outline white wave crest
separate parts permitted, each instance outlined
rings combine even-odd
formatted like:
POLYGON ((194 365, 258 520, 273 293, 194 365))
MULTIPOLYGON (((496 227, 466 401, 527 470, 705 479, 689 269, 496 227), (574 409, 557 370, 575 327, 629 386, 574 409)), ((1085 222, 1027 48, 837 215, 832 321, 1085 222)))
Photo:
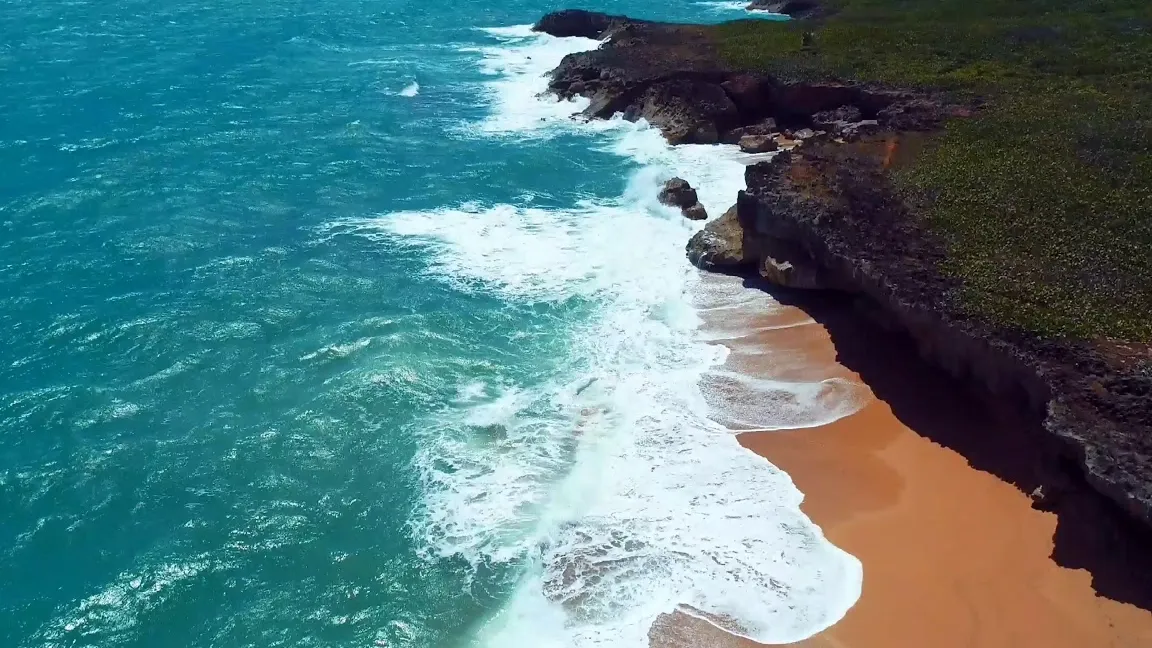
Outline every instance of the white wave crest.
MULTIPOLYGON (((597 315, 575 332, 563 371, 551 379, 531 385, 461 384, 457 406, 426 421, 421 460, 427 497, 417 527, 433 554, 459 556, 475 562, 528 560, 531 566, 509 605, 480 631, 477 645, 644 646, 651 622, 660 614, 683 604, 728 621, 727 628, 763 642, 798 641, 837 620, 859 595, 860 563, 827 542, 797 509, 802 497, 785 474, 743 449, 730 431, 710 421, 700 386, 701 375, 724 358, 724 349, 699 341, 691 296, 700 276, 683 260, 683 243, 694 226, 652 200, 665 169, 639 173, 624 198, 607 204, 587 203, 569 210, 545 210, 502 205, 487 209, 405 212, 343 225, 361 234, 422 247, 430 257, 429 271, 466 290, 491 290, 516 301, 561 302, 576 297, 598 302, 597 315)), ((821 385, 779 383, 772 388, 782 396, 776 418, 785 426, 803 424, 804 415, 819 417, 828 398, 821 385)), ((769 402, 757 414, 771 415, 769 402)))
MULTIPOLYGON (((828 542, 798 508, 802 497, 786 474, 741 447, 732 432, 711 420, 700 381, 725 358, 726 350, 701 338, 695 306, 701 275, 684 260, 684 242, 698 226, 653 199, 661 182, 674 174, 690 179, 713 217, 731 205, 743 183, 743 166, 754 159, 729 146, 669 147, 654 129, 617 120, 582 125, 569 118, 583 105, 539 96, 546 86, 544 76, 566 53, 597 46, 596 41, 551 38, 516 27, 488 30, 502 45, 481 50, 493 111, 481 128, 490 134, 539 137, 581 129, 601 135, 593 143, 643 164, 620 199, 583 202, 563 210, 510 205, 447 207, 337 223, 334 230, 420 248, 428 260, 428 272, 467 291, 487 291, 510 301, 565 304, 575 299, 595 305, 591 315, 576 325, 557 372, 527 383, 470 380, 459 385, 455 406, 429 415, 420 432, 424 503, 413 524, 429 555, 461 557, 473 563, 510 562, 526 565, 511 600, 475 633, 474 646, 647 647, 647 632, 658 615, 686 605, 728 630, 768 644, 801 640, 837 621, 860 595, 860 562, 828 542)), ((836 382, 778 383, 757 386, 780 396, 758 404, 754 420, 789 427, 823 423, 840 402, 836 382)))
POLYGON ((558 38, 532 31, 530 24, 512 27, 484 29, 486 33, 502 42, 498 45, 476 49, 482 56, 479 67, 483 73, 497 77, 486 85, 488 99, 494 107, 490 116, 480 124, 481 131, 490 134, 538 134, 541 126, 572 122, 571 117, 588 106, 586 98, 563 102, 554 97, 540 96, 547 88, 546 75, 557 66, 567 54, 590 50, 599 46, 599 41, 581 38, 558 38))
POLYGON ((404 97, 409 98, 417 96, 419 93, 420 87, 417 82, 413 81, 398 92, 398 95, 404 97))

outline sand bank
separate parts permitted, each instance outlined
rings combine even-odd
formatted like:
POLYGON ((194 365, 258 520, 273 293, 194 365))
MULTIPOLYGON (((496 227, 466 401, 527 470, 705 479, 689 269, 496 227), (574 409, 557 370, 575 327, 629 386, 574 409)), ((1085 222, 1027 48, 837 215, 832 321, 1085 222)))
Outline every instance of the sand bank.
MULTIPOLYGON (((930 440, 960 438, 991 438, 1002 445, 988 451, 1026 456, 1028 436, 1016 432, 1029 423, 1027 414, 998 407, 918 361, 910 348, 885 348, 892 336, 878 331, 858 346, 878 354, 870 365, 889 372, 876 390, 838 361, 837 349, 826 328, 795 308, 754 302, 721 311, 704 311, 706 331, 731 349, 725 370, 746 373, 763 380, 847 378, 863 389, 851 392, 859 411, 833 422, 809 429, 743 433, 740 442, 789 473, 806 498, 803 508, 834 543, 860 558, 864 567, 863 596, 840 623, 799 645, 811 648, 1087 648, 1152 646, 1152 612, 1098 595, 1090 572, 1063 567, 1053 560, 1057 515, 1034 509, 1030 498, 1018 487, 973 466, 959 452, 930 440), (872 392, 899 396, 900 412, 872 392)), ((704 622, 682 615, 670 615, 654 625, 653 646, 751 646, 749 641, 723 635, 704 622)), ((740 401, 760 397, 752 391, 721 390, 709 394, 722 419, 730 406, 747 411, 740 401)), ((1130 570, 1146 569, 1145 555, 1129 565, 1130 570)))

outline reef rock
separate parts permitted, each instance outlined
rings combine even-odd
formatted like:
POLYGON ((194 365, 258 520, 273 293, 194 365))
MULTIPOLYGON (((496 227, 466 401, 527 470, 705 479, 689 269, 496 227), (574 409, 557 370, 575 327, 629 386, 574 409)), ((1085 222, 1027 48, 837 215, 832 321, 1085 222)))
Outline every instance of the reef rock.
POLYGON ((666 182, 658 195, 658 200, 664 204, 681 208, 686 209, 698 203, 698 196, 696 190, 685 180, 681 178, 675 177, 666 182))
POLYGON ((762 11, 779 14, 785 14, 797 19, 813 17, 821 10, 820 4, 812 0, 789 0, 785 1, 775 0, 753 0, 746 8, 752 11, 762 11))
POLYGON ((706 209, 701 203, 698 202, 687 208, 682 210, 684 217, 690 220, 706 220, 708 216, 706 209))
POLYGON ((778 150, 779 146, 775 139, 769 135, 745 135, 739 139, 738 143, 741 150, 748 153, 759 153, 772 152, 778 150))
POLYGON ((548 14, 533 26, 533 30, 559 37, 579 37, 595 39, 599 39, 610 29, 633 21, 623 16, 615 16, 601 13, 575 9, 569 9, 548 14))
POLYGON ((688 182, 680 178, 673 178, 667 181, 658 195, 658 199, 661 203, 672 206, 679 207, 685 217, 691 220, 705 220, 708 216, 706 210, 699 201, 696 190, 692 188, 688 182))
POLYGON ((721 140, 723 143, 736 144, 745 136, 751 135, 758 136, 772 136, 779 131, 775 119, 771 118, 767 118, 760 122, 747 126, 737 127, 723 133, 721 140))
POLYGON ((739 220, 738 205, 734 205, 719 218, 709 223, 692 237, 687 245, 687 254, 690 261, 699 267, 708 270, 731 271, 745 270, 755 266, 759 262, 758 250, 748 249, 744 246, 745 234, 743 225, 739 220))

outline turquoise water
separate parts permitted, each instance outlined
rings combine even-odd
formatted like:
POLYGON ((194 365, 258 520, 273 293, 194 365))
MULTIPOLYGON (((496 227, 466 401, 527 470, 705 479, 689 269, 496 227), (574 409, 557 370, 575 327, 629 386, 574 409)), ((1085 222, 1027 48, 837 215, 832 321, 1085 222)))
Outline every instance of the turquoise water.
MULTIPOLYGON (((7 333, 0 357, 0 643, 6 646, 640 646, 653 616, 683 603, 725 617, 734 630, 770 641, 806 636, 837 619, 859 592, 859 564, 823 541, 797 510, 800 496, 785 475, 741 450, 729 433, 709 421, 701 377, 724 353, 700 337, 695 309, 711 298, 681 252, 695 226, 652 201, 658 183, 674 172, 690 174, 713 215, 731 203, 742 182, 740 155, 714 147, 671 149, 642 125, 573 122, 578 106, 537 98, 543 72, 591 42, 533 36, 521 27, 555 6, 523 1, 492 3, 111 0, 60 3, 8 0, 0 14, 0 325, 7 333)), ((592 7, 660 19, 710 21, 740 16, 729 4, 668 4, 631 0, 592 7)), ((815 406, 798 397, 779 414, 782 427, 806 420, 815 406)))

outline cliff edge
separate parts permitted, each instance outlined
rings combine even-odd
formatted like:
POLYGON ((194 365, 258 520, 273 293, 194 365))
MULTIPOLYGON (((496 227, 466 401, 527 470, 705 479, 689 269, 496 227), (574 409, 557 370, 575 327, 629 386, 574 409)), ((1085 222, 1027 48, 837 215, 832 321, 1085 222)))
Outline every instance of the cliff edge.
POLYGON ((996 393, 1024 399, 1043 414, 1047 440, 1035 452, 1051 456, 1034 496, 1042 507, 1059 507, 1060 493, 1085 482, 1142 524, 1152 528, 1152 175, 1152 124, 1145 120, 1152 90, 1135 82, 1152 63, 1152 16, 1137 15, 1117 0, 1090 17, 1057 3, 1042 17, 985 0, 910 3, 839 0, 815 22, 742 21, 715 26, 665 24, 573 10, 548 15, 536 27, 543 32, 603 39, 600 49, 567 56, 551 77, 550 89, 561 97, 588 96, 590 117, 646 118, 674 143, 736 142, 748 134, 780 133, 801 146, 747 169, 747 187, 731 210, 706 225, 688 244, 688 257, 701 268, 756 274, 782 286, 853 294, 864 310, 911 335, 925 358, 996 393))

